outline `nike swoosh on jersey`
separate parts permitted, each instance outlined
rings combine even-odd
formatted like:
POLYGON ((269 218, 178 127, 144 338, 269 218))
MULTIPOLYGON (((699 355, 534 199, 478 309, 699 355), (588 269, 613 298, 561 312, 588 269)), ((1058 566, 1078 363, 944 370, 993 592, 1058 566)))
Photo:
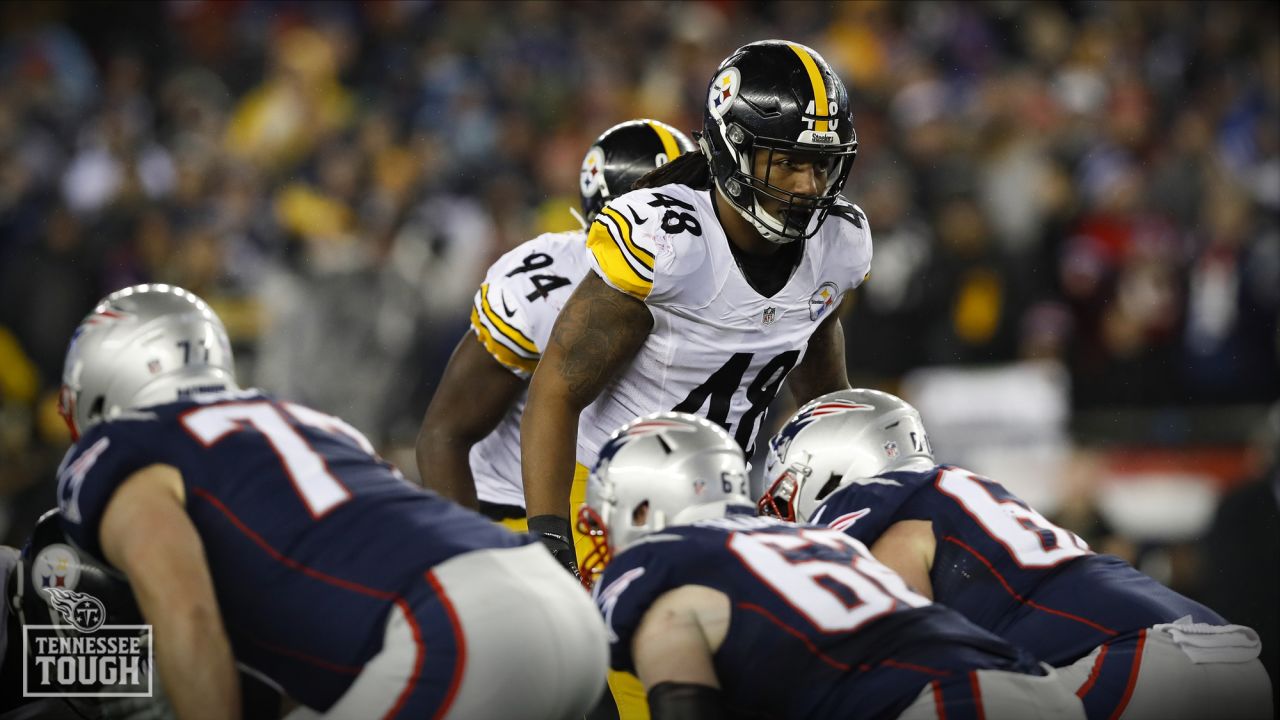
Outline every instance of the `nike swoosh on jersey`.
POLYGON ((512 309, 507 305, 504 292, 501 297, 503 307, 505 315, 509 318, 514 317, 516 311, 512 309))
POLYGON ((629 214, 630 214, 636 225, 640 225, 644 224, 647 220, 647 218, 641 218, 636 212, 634 208, 630 206, 626 206, 629 214))

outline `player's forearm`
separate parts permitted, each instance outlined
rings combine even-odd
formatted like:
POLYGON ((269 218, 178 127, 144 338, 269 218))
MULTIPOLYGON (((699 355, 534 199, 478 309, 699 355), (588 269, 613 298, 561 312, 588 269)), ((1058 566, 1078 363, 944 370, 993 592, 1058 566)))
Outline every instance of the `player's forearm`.
POLYGON ((154 627, 158 671, 170 701, 179 719, 219 720, 239 717, 241 707, 239 682, 229 643, 223 631, 216 608, 191 607, 183 610, 168 609, 156 617, 148 616, 154 627))
POLYGON ((582 407, 541 385, 535 375, 521 429, 522 472, 528 516, 553 515, 566 518, 570 516, 570 493, 575 466, 578 422, 582 407))
POLYGON ((182 477, 175 467, 156 463, 132 474, 116 489, 103 514, 98 535, 105 558, 128 576, 138 607, 154 633, 157 667, 178 717, 214 720, 238 717, 241 709, 238 680, 230 645, 224 631, 216 597, 200 537, 184 509, 185 492, 182 477))
POLYGON ((458 343, 425 414, 415 447, 417 466, 424 485, 468 507, 478 507, 475 482, 470 465, 470 450, 494 431, 515 405, 525 389, 525 381, 495 359, 475 336, 468 332, 458 343))
POLYGON ((588 273, 557 317, 549 343, 530 382, 528 399, 522 422, 522 463, 527 513, 530 518, 548 514, 564 517, 570 516, 569 495, 575 462, 579 418, 582 411, 599 396, 605 387, 635 356, 652 327, 653 319, 643 302, 610 287, 595 274, 588 273))
POLYGON ((470 450, 474 443, 440 430, 429 428, 425 422, 415 447, 417 465, 424 486, 466 507, 474 509, 478 507, 475 485, 470 466, 470 450))

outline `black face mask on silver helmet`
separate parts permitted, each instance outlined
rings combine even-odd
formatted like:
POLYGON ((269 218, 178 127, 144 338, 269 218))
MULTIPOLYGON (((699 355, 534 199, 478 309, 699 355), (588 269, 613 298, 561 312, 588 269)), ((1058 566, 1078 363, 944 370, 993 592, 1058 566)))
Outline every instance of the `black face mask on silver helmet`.
POLYGON ((646 174, 686 153, 693 151, 696 147, 686 135, 670 125, 652 119, 640 119, 622 123, 607 130, 598 137, 583 159, 580 174, 580 193, 585 226, 590 223, 610 199, 629 192, 636 181, 646 174))
POLYGON ((704 115, 704 126, 699 142, 708 158, 716 186, 733 207, 767 240, 782 244, 815 235, 838 199, 848 176, 858 148, 846 87, 822 57, 807 46, 780 40, 767 40, 744 45, 722 62, 710 84, 704 115), (816 193, 797 193, 778 185, 775 175, 779 163, 797 163, 814 173, 816 193), (772 212, 762 206, 761 199, 778 203, 772 212), (757 164, 764 168, 757 174, 757 164))
POLYGON ((160 284, 145 284, 122 289, 104 298, 76 329, 70 342, 64 366, 60 410, 76 439, 97 423, 118 417, 124 410, 171 402, 194 393, 235 389, 234 361, 224 324, 203 300, 183 288, 160 284))

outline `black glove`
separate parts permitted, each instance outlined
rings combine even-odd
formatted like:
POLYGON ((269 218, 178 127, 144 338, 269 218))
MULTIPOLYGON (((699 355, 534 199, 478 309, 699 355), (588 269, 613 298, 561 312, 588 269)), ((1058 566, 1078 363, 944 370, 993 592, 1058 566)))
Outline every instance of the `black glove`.
POLYGON ((572 532, 570 524, 567 519, 554 515, 541 515, 528 518, 528 527, 531 534, 541 540, 557 562, 567 569, 576 579, 581 580, 576 560, 576 555, 572 540, 572 532))

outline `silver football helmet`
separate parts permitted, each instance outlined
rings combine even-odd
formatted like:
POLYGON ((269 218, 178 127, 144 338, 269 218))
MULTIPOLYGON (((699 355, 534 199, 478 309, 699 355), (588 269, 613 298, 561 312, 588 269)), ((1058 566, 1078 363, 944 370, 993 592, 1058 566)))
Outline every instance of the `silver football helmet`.
POLYGON ((914 407, 894 395, 874 390, 856 389, 838 391, 821 396, 798 410, 770 441, 764 473, 768 488, 757 504, 758 513, 796 522, 806 521, 823 501, 835 491, 861 478, 870 478, 910 463, 933 463, 932 450, 920 416, 914 407))
POLYGON ((724 516, 731 506, 751 510, 748 486, 746 460, 740 447, 721 427, 705 419, 687 413, 667 412, 637 418, 616 431, 602 447, 588 480, 586 503, 579 512, 578 530, 594 544, 581 566, 584 582, 590 583, 602 572, 612 556, 644 536, 672 525, 686 524, 701 519, 724 516))
POLYGON ((60 410, 76 439, 96 424, 119 416, 124 410, 174 401, 190 393, 235 389, 234 363, 228 337, 222 322, 204 301, 184 288, 161 284, 143 284, 119 290, 105 297, 73 332, 64 366, 60 410))

